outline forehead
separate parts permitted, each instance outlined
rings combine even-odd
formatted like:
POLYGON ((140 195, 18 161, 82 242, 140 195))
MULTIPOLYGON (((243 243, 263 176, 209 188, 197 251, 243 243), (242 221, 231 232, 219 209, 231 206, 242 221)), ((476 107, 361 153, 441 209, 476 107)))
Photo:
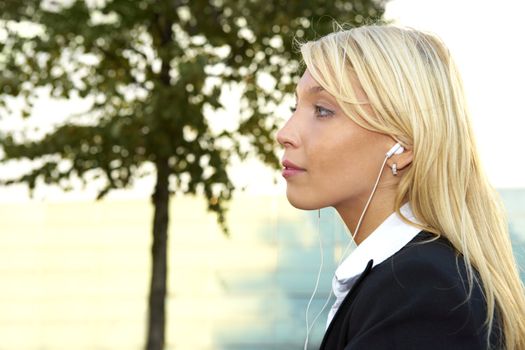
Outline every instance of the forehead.
MULTIPOLYGON (((299 81, 297 85, 295 93, 296 97, 302 95, 311 95, 324 92, 325 94, 334 97, 330 93, 325 90, 314 78, 311 74, 308 69, 306 69, 299 81)), ((368 97, 357 77, 356 73, 352 70, 348 70, 344 72, 348 75, 349 80, 346 80, 350 84, 355 97, 360 103, 364 103, 368 102, 368 97)), ((343 84, 345 80, 342 79, 341 84, 343 84)))
POLYGON ((300 79, 297 85, 295 93, 297 95, 314 94, 319 93, 325 91, 323 87, 316 81, 307 69, 306 69, 304 73, 300 79))

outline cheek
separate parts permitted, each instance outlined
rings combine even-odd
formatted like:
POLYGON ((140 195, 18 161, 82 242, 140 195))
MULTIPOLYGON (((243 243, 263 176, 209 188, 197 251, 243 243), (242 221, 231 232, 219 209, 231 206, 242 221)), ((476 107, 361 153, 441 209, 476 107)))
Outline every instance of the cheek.
POLYGON ((344 121, 321 127, 303 129, 301 146, 308 171, 305 177, 290 180, 287 187, 287 196, 291 204, 297 208, 309 210, 336 205, 344 201, 365 198, 369 193, 379 170, 381 163, 380 156, 375 156, 377 150, 376 139, 370 132, 364 131, 350 123, 344 121))
POLYGON ((363 144, 360 137, 354 133, 343 133, 339 130, 335 130, 326 135, 315 139, 307 150, 307 157, 312 163, 313 169, 317 175, 325 175, 325 177, 339 175, 344 178, 346 174, 353 169, 362 167, 363 157, 359 156, 363 153, 363 144))
POLYGON ((355 165, 355 162, 351 161, 354 158, 350 152, 343 152, 335 154, 331 154, 320 161, 321 166, 316 173, 316 177, 324 190, 332 189, 336 191, 344 191, 349 187, 353 187, 358 179, 363 177, 362 176, 361 168, 355 165))
POLYGON ((358 140, 353 140, 349 134, 348 137, 329 138, 324 142, 318 144, 310 150, 309 158, 311 161, 311 176, 318 195, 325 196, 336 197, 339 195, 347 195, 351 192, 355 191, 360 192, 360 188, 366 167, 366 157, 361 157, 362 151, 358 140))
POLYGON ((362 196, 370 191, 381 165, 381 160, 379 156, 374 156, 374 138, 366 133, 359 130, 349 130, 342 133, 340 129, 331 131, 330 136, 323 137, 322 142, 318 139, 308 147, 308 158, 311 162, 311 184, 318 198, 323 198, 327 201, 338 201, 354 197, 362 196))

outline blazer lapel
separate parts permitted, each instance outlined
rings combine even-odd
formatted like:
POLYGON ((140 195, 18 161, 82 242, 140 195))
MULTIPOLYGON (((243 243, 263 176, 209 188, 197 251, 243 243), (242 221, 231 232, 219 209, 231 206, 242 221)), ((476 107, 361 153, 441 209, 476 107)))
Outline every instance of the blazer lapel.
POLYGON ((371 271, 373 264, 373 260, 369 260, 367 265, 356 281, 351 288, 338 309, 328 327, 325 333, 321 344, 320 349, 321 350, 325 349, 326 344, 333 330, 334 324, 337 324, 337 319, 343 316, 342 310, 346 309, 346 305, 352 302, 353 298, 352 297, 355 293, 359 286, 369 273, 371 271))

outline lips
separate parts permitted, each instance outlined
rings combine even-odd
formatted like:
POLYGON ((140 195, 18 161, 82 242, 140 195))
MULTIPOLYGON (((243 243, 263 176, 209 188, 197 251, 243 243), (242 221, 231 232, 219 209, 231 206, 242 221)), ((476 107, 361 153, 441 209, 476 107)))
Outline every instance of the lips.
POLYGON ((288 178, 294 175, 300 174, 305 172, 307 170, 299 166, 288 160, 285 160, 281 163, 284 167, 282 174, 283 177, 288 178))

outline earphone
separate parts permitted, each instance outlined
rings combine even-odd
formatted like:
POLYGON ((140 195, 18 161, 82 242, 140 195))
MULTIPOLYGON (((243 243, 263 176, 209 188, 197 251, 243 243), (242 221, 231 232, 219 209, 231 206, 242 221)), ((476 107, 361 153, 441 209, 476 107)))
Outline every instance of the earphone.
MULTIPOLYGON (((304 350, 307 350, 310 332, 319 316, 321 315, 328 304, 332 294, 332 290, 331 289, 328 297, 321 310, 313 320, 312 325, 309 325, 308 316, 309 309, 313 299, 317 291, 324 261, 322 243, 320 231, 320 208, 318 214, 318 231, 321 261, 320 267, 317 276, 315 287, 307 306, 305 314, 306 324, 306 337, 304 345, 304 350)), ((348 244, 341 257, 339 264, 341 263, 349 248, 354 240, 360 226, 361 222, 375 192, 387 160, 395 154, 400 154, 404 152, 404 147, 398 142, 385 154, 385 158, 382 164, 381 169, 377 178, 375 184, 359 220, 354 233, 352 235, 352 241, 348 244)))
POLYGON ((386 154, 386 157, 389 158, 394 154, 400 154, 404 152, 404 148, 402 147, 400 143, 396 143, 386 154))

